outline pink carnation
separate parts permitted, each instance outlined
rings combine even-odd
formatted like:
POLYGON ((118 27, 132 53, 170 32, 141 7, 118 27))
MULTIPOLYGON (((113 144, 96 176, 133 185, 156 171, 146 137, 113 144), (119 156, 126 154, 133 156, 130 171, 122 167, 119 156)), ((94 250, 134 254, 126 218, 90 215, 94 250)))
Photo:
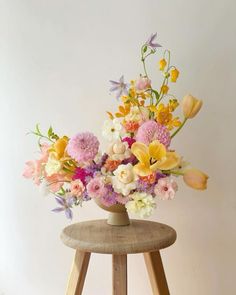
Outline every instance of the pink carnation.
POLYGON ((178 188, 177 184, 174 180, 169 177, 165 177, 158 180, 158 182, 155 187, 154 189, 154 193, 163 200, 169 200, 173 199, 178 188))
POLYGON ((94 159, 98 152, 99 146, 99 142, 97 138, 93 134, 89 132, 84 132, 86 133, 79 133, 70 139, 67 147, 67 151, 70 156, 74 159, 79 162, 85 162, 90 161, 94 159))
POLYGON ((87 192, 90 197, 93 198, 97 198, 102 197, 105 193, 106 189, 104 184, 101 178, 97 177, 93 179, 88 183, 87 187, 87 192))
POLYGON ((148 145, 153 141, 156 140, 158 140, 167 148, 170 144, 171 139, 170 134, 167 128, 159 123, 158 123, 155 121, 149 120, 141 125, 138 130, 136 137, 136 140, 145 144, 148 145))

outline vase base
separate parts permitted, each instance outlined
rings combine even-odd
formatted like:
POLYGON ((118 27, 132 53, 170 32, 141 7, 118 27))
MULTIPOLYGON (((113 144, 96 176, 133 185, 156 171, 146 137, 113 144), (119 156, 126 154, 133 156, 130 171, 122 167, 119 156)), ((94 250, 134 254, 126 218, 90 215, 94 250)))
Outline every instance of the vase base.
POLYGON ((108 218, 107 222, 109 225, 116 226, 126 226, 130 224, 130 220, 127 212, 126 211, 124 212, 110 212, 108 218))

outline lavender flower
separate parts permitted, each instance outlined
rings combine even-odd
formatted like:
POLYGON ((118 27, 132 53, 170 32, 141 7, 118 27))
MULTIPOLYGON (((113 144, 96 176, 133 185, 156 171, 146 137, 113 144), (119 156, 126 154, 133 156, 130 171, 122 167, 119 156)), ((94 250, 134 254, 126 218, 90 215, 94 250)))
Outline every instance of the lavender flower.
POLYGON ((145 43, 145 45, 149 47, 154 50, 158 47, 162 47, 160 44, 156 43, 154 43, 155 40, 157 36, 157 33, 153 34, 151 34, 151 35, 145 43))
POLYGON ((124 82, 124 76, 121 76, 119 80, 120 81, 116 81, 110 80, 109 82, 111 83, 112 87, 110 89, 111 92, 116 92, 116 98, 118 99, 122 94, 127 95, 128 93, 128 84, 124 82))
POLYGON ((58 196, 56 196, 55 199, 56 201, 61 207, 54 208, 52 211, 57 213, 60 212, 65 211, 65 214, 68 219, 72 219, 73 215, 73 214, 71 210, 72 207, 75 202, 75 198, 73 197, 69 197, 65 198, 58 196))

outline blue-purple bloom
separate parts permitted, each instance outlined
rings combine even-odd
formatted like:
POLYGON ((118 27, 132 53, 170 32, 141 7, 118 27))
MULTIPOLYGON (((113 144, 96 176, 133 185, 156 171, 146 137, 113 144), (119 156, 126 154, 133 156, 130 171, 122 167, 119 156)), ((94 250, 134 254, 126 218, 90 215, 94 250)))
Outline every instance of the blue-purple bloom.
POLYGON ((105 186, 105 194, 101 197, 100 198, 101 203, 106 206, 109 207, 115 204, 116 204, 116 199, 118 194, 115 192, 114 191, 112 185, 109 184, 105 186))
POLYGON ((73 218, 73 214, 71 209, 74 204, 76 199, 75 198, 71 196, 71 197, 64 198, 60 196, 56 196, 55 198, 56 202, 60 205, 60 207, 54 208, 52 211, 57 213, 60 212, 64 211, 66 216, 68 219, 72 219, 73 218))
POLYGON ((128 84, 124 82, 124 76, 122 75, 119 80, 120 81, 116 81, 110 80, 109 82, 111 83, 112 87, 110 89, 111 92, 116 92, 116 98, 118 99, 122 94, 127 95, 128 93, 128 84))
POLYGON ((158 47, 162 47, 160 44, 156 43, 155 42, 156 36, 157 38, 157 33, 153 34, 151 34, 151 35, 145 43, 145 45, 153 49, 154 50, 158 47))

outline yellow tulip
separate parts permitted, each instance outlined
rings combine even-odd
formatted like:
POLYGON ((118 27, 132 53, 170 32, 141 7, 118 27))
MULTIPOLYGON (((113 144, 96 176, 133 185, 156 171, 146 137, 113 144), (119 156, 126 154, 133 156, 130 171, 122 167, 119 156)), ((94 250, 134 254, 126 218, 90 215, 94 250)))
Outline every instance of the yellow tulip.
POLYGON ((160 60, 159 63, 159 68, 162 72, 164 70, 167 64, 166 60, 164 58, 160 60))
POLYGON ((199 170, 195 169, 189 169, 185 171, 183 177, 184 181, 186 184, 194 189, 199 190, 205 190, 207 187, 207 181, 209 177, 204 173, 199 170))
POLYGON ((163 85, 161 88, 161 93, 166 94, 167 94, 167 93, 169 89, 170 88, 166 85, 163 85))
POLYGON ((191 95, 186 95, 183 99, 182 103, 182 107, 185 118, 188 119, 195 117, 197 113, 198 113, 202 106, 202 100, 200 100, 196 98, 191 95))
POLYGON ((134 169, 137 174, 141 176, 147 176, 158 170, 169 170, 174 168, 178 165, 180 161, 180 157, 174 152, 168 152, 163 144, 156 140, 152 142, 147 146, 140 142, 136 142, 132 144, 131 150, 138 160, 140 162, 134 166, 134 169))
POLYGON ((64 156, 66 147, 68 143, 68 139, 69 140, 67 136, 63 136, 63 137, 58 139, 53 145, 51 149, 51 151, 55 152, 55 155, 56 153, 58 159, 60 159, 64 156))
POLYGON ((179 72, 176 68, 172 70, 171 69, 170 74, 171 82, 176 82, 179 75, 179 72))

